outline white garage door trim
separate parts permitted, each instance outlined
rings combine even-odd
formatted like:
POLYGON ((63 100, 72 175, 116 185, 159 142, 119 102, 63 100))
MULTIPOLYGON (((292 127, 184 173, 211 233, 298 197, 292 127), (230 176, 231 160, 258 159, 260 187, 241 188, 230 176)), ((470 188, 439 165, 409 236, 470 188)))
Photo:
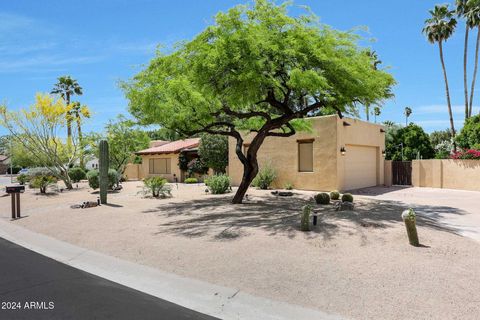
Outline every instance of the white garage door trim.
POLYGON ((344 190, 350 190, 375 186, 377 185, 378 164, 377 163, 378 151, 377 147, 371 146, 350 145, 346 145, 345 163, 344 182, 344 190))

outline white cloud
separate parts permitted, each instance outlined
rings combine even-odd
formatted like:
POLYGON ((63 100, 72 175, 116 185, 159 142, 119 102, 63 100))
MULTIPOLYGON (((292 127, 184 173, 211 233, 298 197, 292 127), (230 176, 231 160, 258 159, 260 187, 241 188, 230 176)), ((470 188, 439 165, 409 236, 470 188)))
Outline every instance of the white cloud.
POLYGON ((0 61, 0 73, 15 72, 23 71, 28 69, 30 72, 30 68, 43 68, 47 67, 67 65, 78 64, 85 64, 97 62, 104 58, 101 56, 88 56, 68 57, 64 57, 57 55, 43 55, 30 58, 22 58, 8 61, 0 61))

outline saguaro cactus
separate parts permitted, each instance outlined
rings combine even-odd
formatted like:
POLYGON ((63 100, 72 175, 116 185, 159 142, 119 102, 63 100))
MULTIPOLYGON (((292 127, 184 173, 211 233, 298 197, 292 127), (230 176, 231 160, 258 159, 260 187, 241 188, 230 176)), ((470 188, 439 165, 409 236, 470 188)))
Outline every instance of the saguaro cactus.
POLYGON ((413 209, 409 209, 402 212, 402 218, 405 224, 409 241, 410 245, 418 247, 420 245, 419 242, 416 226, 416 215, 413 209))
POLYGON ((107 192, 109 183, 108 179, 109 161, 109 153, 108 142, 105 140, 101 140, 99 144, 99 177, 100 199, 100 204, 107 204, 107 192))
POLYGON ((304 206, 303 206, 302 210, 301 221, 301 230, 304 231, 310 231, 310 215, 312 208, 313 207, 309 204, 308 204, 304 206))

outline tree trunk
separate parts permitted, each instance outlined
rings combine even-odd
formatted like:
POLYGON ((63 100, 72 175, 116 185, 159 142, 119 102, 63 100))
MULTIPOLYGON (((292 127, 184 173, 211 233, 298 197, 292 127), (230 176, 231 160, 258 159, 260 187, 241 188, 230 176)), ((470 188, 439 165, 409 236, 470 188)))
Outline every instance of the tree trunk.
MULTIPOLYGON (((443 73, 444 77, 446 94, 448 110, 452 136, 454 138, 456 134, 455 130, 453 117, 451 103, 449 90, 448 79, 444 61, 443 54, 443 46, 441 41, 440 40, 439 45, 440 59, 441 61, 443 73)), ((454 141, 454 149, 456 152, 456 144, 454 141)))
MULTIPOLYGON (((369 113, 370 106, 366 105, 365 107, 366 117, 367 122, 371 121, 369 119, 370 111, 369 113)), ((375 118, 376 120, 376 115, 375 118)))
POLYGON ((469 116, 469 102, 468 97, 467 76, 467 65, 468 53, 467 55, 468 49, 468 48, 469 26, 467 24, 466 27, 464 43, 464 51, 463 62, 464 82, 464 88, 465 108, 465 118, 466 120, 469 116))
POLYGON ((472 115, 473 104, 475 85, 478 67, 479 50, 480 40, 480 27, 478 27, 476 44, 475 55, 474 71, 471 86, 470 92, 469 111, 469 117, 473 116, 472 115))
POLYGON ((83 137, 81 129, 81 122, 80 115, 77 115, 77 122, 78 138, 79 148, 80 146, 79 153, 79 161, 80 167, 84 169, 84 161, 83 142, 83 137))
POLYGON ((249 162, 246 164, 244 164, 244 171, 243 175, 242 180, 232 201, 233 204, 241 204, 246 193, 250 185, 257 174, 258 172, 258 164, 256 160, 255 159, 254 163, 249 162))
MULTIPOLYGON (((71 142, 72 141, 72 137, 71 122, 70 112, 69 111, 66 115, 67 119, 67 142, 71 142)), ((68 107, 70 104, 70 95, 67 91, 65 101, 68 107)))

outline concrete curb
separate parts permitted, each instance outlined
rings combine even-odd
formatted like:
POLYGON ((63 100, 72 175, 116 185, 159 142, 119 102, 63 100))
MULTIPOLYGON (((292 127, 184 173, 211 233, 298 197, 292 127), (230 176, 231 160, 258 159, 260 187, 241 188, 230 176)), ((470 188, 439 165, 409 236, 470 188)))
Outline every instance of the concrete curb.
POLYGON ((254 296, 235 289, 215 285, 197 280, 191 279, 168 273, 149 267, 137 264, 78 247, 70 244, 14 225, 8 222, 0 220, 0 237, 43 255, 73 267, 120 284, 202 313, 223 319, 241 319, 288 320, 292 319, 301 320, 321 319, 330 320, 338 320, 346 318, 315 310, 254 296))

